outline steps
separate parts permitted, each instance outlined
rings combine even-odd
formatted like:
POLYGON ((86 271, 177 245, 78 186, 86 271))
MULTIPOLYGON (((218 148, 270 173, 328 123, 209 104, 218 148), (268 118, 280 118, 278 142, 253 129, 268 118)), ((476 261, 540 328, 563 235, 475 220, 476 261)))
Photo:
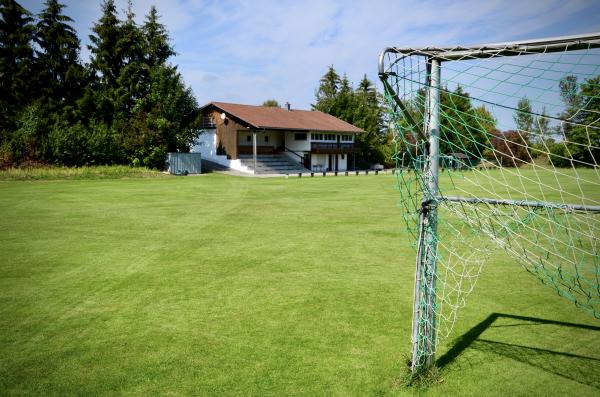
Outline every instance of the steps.
POLYGON ((311 172, 303 167, 299 162, 295 162, 287 156, 280 154, 273 155, 257 155, 256 170, 254 170, 254 163, 252 155, 241 155, 238 157, 242 164, 250 169, 255 171, 255 174, 290 174, 302 172, 311 172))

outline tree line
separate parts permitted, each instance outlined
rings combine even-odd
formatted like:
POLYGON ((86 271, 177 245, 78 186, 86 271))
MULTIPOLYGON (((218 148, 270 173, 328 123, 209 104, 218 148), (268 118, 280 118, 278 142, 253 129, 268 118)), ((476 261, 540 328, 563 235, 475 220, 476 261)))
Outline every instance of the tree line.
POLYGON ((332 65, 322 77, 315 93, 315 101, 312 108, 337 117, 365 131, 365 133, 356 135, 357 157, 357 166, 362 167, 374 163, 380 163, 393 166, 392 154, 394 150, 391 139, 391 135, 387 129, 385 108, 383 99, 373 84, 365 74, 355 89, 346 75, 340 76, 332 65))
POLYGON ((580 83, 575 75, 567 75, 557 82, 564 109, 554 117, 548 115, 544 106, 538 114, 532 107, 530 100, 526 97, 519 99, 513 118, 517 129, 501 132, 495 129, 491 130, 493 151, 483 152, 485 158, 496 161, 504 166, 519 166, 532 161, 537 158, 544 158, 551 164, 557 167, 572 167, 597 165, 600 158, 600 104, 600 76, 589 78, 580 83), (551 126, 551 119, 564 120, 551 126))
MULTIPOLYGON (((475 164, 485 159, 503 166, 519 166, 532 161, 538 157, 546 157, 551 164, 560 167, 583 166, 596 163, 600 157, 600 130, 597 116, 600 112, 600 76, 579 82, 575 76, 569 75, 559 81, 559 90, 565 108, 556 118, 567 121, 551 126, 551 118, 544 107, 537 114, 532 108, 531 102, 526 96, 519 100, 513 115, 515 129, 500 132, 497 121, 484 105, 474 106, 469 95, 462 86, 458 85, 453 89, 444 86, 440 93, 440 153, 446 155, 459 153, 467 155, 470 163, 475 164)), ((331 65, 321 79, 316 93, 313 108, 338 117, 366 131, 357 136, 358 154, 362 164, 380 162, 390 166, 394 165, 394 157, 401 158, 402 153, 409 150, 405 142, 414 142, 414 137, 408 132, 395 146, 392 141, 394 126, 388 117, 390 110, 372 83, 365 75, 355 90, 345 74, 342 78, 331 65)), ((417 124, 422 127, 426 96, 423 88, 406 106, 417 124)))
POLYGON ((105 0, 101 6, 101 16, 93 25, 88 48, 91 54, 90 62, 83 63, 80 58, 81 44, 72 25, 73 20, 62 11, 66 7, 57 0, 47 0, 41 13, 35 16, 14 0, 0 0, 0 104, 3 110, 0 116, 0 167, 22 164, 56 164, 74 166, 89 164, 127 164, 162 168, 168 151, 187 150, 197 132, 199 107, 190 88, 186 86, 175 65, 168 61, 175 55, 167 30, 161 22, 157 9, 152 5, 141 26, 136 23, 131 0, 121 20, 113 0, 105 0))

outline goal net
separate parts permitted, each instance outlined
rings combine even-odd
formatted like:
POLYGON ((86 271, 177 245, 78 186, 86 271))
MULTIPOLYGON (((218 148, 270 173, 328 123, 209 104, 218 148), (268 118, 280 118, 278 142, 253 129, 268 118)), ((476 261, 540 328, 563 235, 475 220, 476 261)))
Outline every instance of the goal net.
POLYGON ((390 127, 394 131, 395 157, 404 219, 416 249, 417 263, 415 282, 413 324, 413 372, 424 366, 432 365, 439 339, 448 336, 485 263, 493 254, 495 262, 505 262, 508 267, 517 259, 524 269, 578 307, 600 319, 600 261, 598 256, 600 228, 600 38, 599 34, 467 47, 388 48, 380 55, 379 72, 389 113, 390 127))

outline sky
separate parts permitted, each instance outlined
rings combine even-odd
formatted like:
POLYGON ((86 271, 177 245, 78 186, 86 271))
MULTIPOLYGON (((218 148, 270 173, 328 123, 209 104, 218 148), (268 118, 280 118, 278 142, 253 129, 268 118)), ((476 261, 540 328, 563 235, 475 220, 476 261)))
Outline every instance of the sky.
MULTIPOLYGON (((511 41, 600 31, 600 0, 536 0, 514 1, 486 0, 447 1, 403 0, 338 1, 316 0, 275 1, 255 0, 245 1, 211 0, 133 0, 137 20, 141 24, 151 5, 155 5, 168 30, 177 55, 170 60, 177 65, 187 85, 191 86, 200 105, 213 101, 218 101, 260 105, 266 99, 275 99, 281 104, 289 101, 295 109, 310 109, 319 80, 331 64, 341 74, 345 73, 355 86, 365 73, 381 89, 377 74, 378 54, 387 46, 408 47, 462 45, 511 41)), ((64 13, 72 18, 83 47, 80 58, 88 62, 91 27, 101 16, 101 2, 97 0, 61 0, 66 6, 64 13)), ((21 5, 37 15, 43 8, 42 0, 20 0, 21 5)), ((123 17, 128 0, 116 0, 117 7, 123 17)))

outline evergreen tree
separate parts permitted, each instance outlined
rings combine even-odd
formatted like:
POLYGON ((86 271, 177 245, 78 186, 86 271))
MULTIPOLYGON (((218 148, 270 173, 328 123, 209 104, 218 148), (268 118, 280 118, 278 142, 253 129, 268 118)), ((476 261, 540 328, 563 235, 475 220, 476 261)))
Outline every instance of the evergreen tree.
POLYGON ((45 102, 50 102, 50 110, 55 110, 56 103, 67 104, 73 104, 78 94, 78 81, 77 76, 81 76, 81 67, 78 61, 79 46, 80 44, 74 28, 69 24, 74 21, 69 17, 62 14, 62 10, 65 6, 61 4, 56 0, 46 0, 46 7, 40 14, 36 30, 35 41, 38 45, 36 65, 38 82, 40 89, 40 93, 45 102))
MULTIPOLYGON (((600 126, 598 115, 600 111, 600 76, 589 78, 579 85, 575 76, 568 76, 560 82, 561 95, 565 103, 566 109, 560 118, 571 121, 562 124, 566 140, 570 143, 566 145, 568 149, 567 157, 572 157, 575 166, 586 164, 598 164, 600 159, 600 126)), ((554 165, 571 166, 560 159, 553 158, 554 165)))
POLYGON ((355 121, 355 125, 372 134, 380 135, 383 129, 382 126, 382 109, 374 84, 364 75, 355 92, 356 100, 356 107, 354 119, 355 121))
POLYGON ((359 84, 355 92, 354 125, 364 130, 365 134, 359 134, 356 139, 360 154, 364 161, 372 163, 389 163, 389 150, 385 147, 388 143, 387 138, 383 133, 382 118, 382 111, 375 87, 365 74, 359 84))
POLYGON ((334 101, 334 105, 331 110, 331 114, 349 123, 353 124, 354 120, 355 97, 351 82, 349 80, 345 73, 341 79, 339 89, 334 101))
POLYGON ((312 104, 312 109, 335 115, 335 104, 341 82, 340 76, 334 69, 333 65, 330 65, 327 72, 320 80, 320 84, 315 94, 316 100, 316 104, 312 104))
POLYGON ((312 105, 313 109, 322 111, 339 118, 364 130, 365 134, 359 134, 356 139, 358 150, 359 161, 363 166, 367 163, 382 162, 386 161, 385 153, 389 151, 383 147, 387 144, 387 140, 383 133, 382 118, 382 109, 374 84, 364 75, 356 90, 352 89, 352 84, 346 75, 341 78, 331 65, 326 74, 321 78, 319 87, 316 92, 316 103, 312 105))
POLYGON ((159 65, 165 65, 168 59, 175 54, 174 50, 170 43, 169 37, 165 26, 158 22, 159 17, 158 12, 155 6, 152 6, 148 14, 142 29, 144 37, 145 53, 145 61, 149 69, 151 69, 159 65))
POLYGON ((93 34, 89 36, 92 44, 87 46, 91 53, 91 61, 89 65, 89 77, 90 81, 80 102, 81 112, 87 120, 102 121, 108 125, 112 124, 118 110, 117 104, 118 100, 118 82, 124 62, 116 46, 120 37, 120 22, 118 18, 114 0, 105 0, 102 6, 102 16, 92 28, 93 34))
POLYGON ((120 34, 115 47, 121 61, 122 66, 119 72, 117 82, 118 83, 116 108, 121 114, 123 118, 128 116, 136 100, 142 97, 146 94, 146 90, 147 80, 144 79, 144 69, 148 69, 144 64, 144 47, 142 31, 135 22, 135 14, 133 13, 131 0, 130 0, 126 14, 126 19, 120 26, 120 34))
POLYGON ((14 129, 18 115, 34 97, 32 80, 33 62, 33 53, 32 44, 34 33, 33 19, 30 13, 14 0, 0 0, 0 108, 0 131, 4 130, 0 140, 7 139, 6 132, 14 129))
POLYGON ((534 118, 532 111, 531 103, 527 97, 523 97, 517 104, 517 108, 513 117, 518 131, 519 131, 526 136, 533 130, 534 118))
POLYGON ((120 22, 118 18, 114 0, 105 0, 102 6, 102 15, 98 22, 92 28, 93 34, 89 36, 92 43, 88 47, 92 54, 90 66, 91 69, 102 84, 111 88, 116 88, 119 75, 123 65, 123 61, 121 55, 117 49, 117 45, 120 35, 120 22))
POLYGON ((469 94, 459 85, 454 91, 449 91, 447 88, 442 90, 440 96, 440 153, 448 155, 452 153, 463 153, 474 159, 483 157, 485 149, 487 148, 489 140, 488 132, 495 128, 495 120, 485 108, 473 108, 471 102, 469 94))
POLYGON ((166 153, 170 151, 187 151, 197 135, 199 108, 190 88, 186 87, 181 76, 174 67, 166 66, 156 66, 151 71, 149 93, 144 97, 139 99, 135 105, 133 117, 124 125, 125 149, 132 163, 160 169, 164 164, 166 153))

